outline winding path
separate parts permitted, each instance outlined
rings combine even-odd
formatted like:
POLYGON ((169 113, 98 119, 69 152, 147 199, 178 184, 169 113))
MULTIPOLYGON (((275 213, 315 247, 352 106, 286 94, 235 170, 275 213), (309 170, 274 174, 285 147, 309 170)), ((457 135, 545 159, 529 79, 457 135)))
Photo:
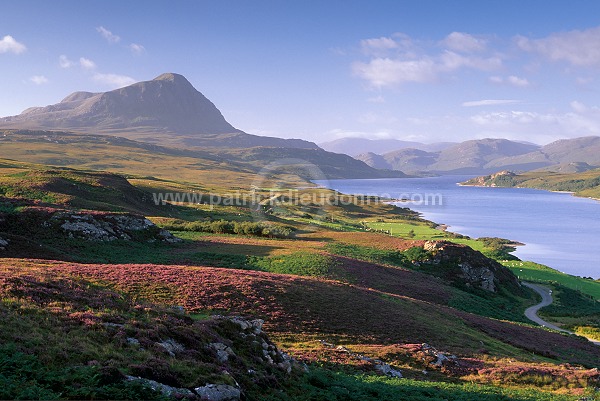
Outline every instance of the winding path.
MULTIPOLYGON (((526 282, 522 282, 523 285, 527 287, 532 289, 542 296, 542 300, 540 303, 530 307, 526 309, 525 316, 530 320, 542 326, 558 331, 570 334, 576 334, 545 321, 538 316, 537 313, 540 309, 551 304, 553 301, 552 295, 552 291, 546 287, 536 284, 526 282)), ((583 336, 593 343, 600 346, 600 341, 596 341, 591 338, 583 336)))

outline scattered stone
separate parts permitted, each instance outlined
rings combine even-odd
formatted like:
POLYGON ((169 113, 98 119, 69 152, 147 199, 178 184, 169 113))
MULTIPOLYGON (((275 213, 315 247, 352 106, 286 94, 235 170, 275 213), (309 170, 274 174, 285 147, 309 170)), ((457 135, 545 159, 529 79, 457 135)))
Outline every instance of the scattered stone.
POLYGON ((400 370, 398 370, 394 368, 388 364, 381 362, 380 363, 376 363, 374 369, 379 372, 387 376, 394 378, 402 378, 403 376, 400 370))
POLYGON ((235 354, 233 350, 228 346, 222 343, 211 343, 208 347, 216 352, 219 363, 224 363, 228 361, 230 356, 235 356, 235 354))
POLYGON ((108 328, 122 328, 126 327, 122 324, 109 322, 101 323, 104 324, 102 325, 108 328))
POLYGON ((127 344, 136 346, 140 346, 140 342, 136 338, 130 337, 129 336, 126 340, 127 344))
POLYGON ((195 391, 202 400, 211 401, 237 401, 241 399, 241 391, 237 388, 233 386, 221 384, 208 384, 201 387, 194 388, 195 391))
POLYGON ((165 349, 170 356, 175 356, 176 353, 184 352, 185 348, 183 346, 172 339, 168 339, 164 341, 157 344, 165 349))
POLYGON ((164 396, 171 397, 179 399, 184 398, 190 398, 194 396, 194 393, 190 390, 183 388, 177 388, 166 385, 152 380, 139 377, 131 376, 126 376, 127 381, 135 381, 140 383, 145 386, 157 391, 161 392, 164 396))

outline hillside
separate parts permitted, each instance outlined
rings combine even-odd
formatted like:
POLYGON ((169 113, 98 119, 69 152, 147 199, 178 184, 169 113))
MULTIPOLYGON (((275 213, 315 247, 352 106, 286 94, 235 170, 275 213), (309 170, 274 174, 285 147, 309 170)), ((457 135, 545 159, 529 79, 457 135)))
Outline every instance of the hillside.
MULTIPOLYGON (((230 190, 207 172, 202 181, 181 182, 174 168, 167 180, 43 166, 5 160, 0 163, 0 317, 1 361, 15 372, 1 377, 3 398, 45 398, 66 397, 82 399, 177 398, 177 394, 198 400, 207 391, 230 391, 235 399, 308 400, 312 399, 357 400, 423 398, 434 386, 449 399, 489 400, 512 399, 562 399, 552 391, 570 392, 564 399, 571 399, 600 381, 596 369, 600 349, 581 338, 566 336, 524 324, 523 309, 535 301, 532 293, 521 287, 509 269, 466 245, 473 245, 487 254, 497 254, 490 242, 467 239, 436 229, 409 210, 388 205, 375 197, 342 202, 344 195, 321 188, 307 188, 295 193, 283 189, 274 202, 257 205, 201 204, 159 205, 148 201, 152 191, 163 187, 230 190), (383 222, 406 225, 419 233, 416 238, 394 237, 365 227, 383 222), (22 377, 34 383, 35 397, 22 386, 22 377), (308 194, 312 202, 297 202, 308 194)), ((146 146, 127 141, 130 159, 148 157, 146 146)), ((79 151, 118 145, 81 139, 79 151)), ((193 158, 163 149, 161 158, 193 158)), ((27 146, 40 143, 36 136, 27 146)))
POLYGON ((258 136, 247 134, 231 126, 212 102, 194 88, 186 78, 179 74, 165 73, 152 80, 140 82, 112 91, 100 93, 76 92, 67 96, 59 103, 43 107, 31 107, 16 116, 0 118, 0 129, 56 130, 98 134, 106 134, 158 144, 185 147, 239 147, 262 146, 300 148, 319 148, 313 143, 301 140, 258 136))
POLYGON ((474 178, 464 183, 464 185, 490 186, 505 187, 519 187, 541 189, 555 191, 573 192, 576 196, 588 197, 600 199, 600 169, 586 169, 582 172, 577 172, 573 173, 567 172, 535 171, 518 174, 513 173, 509 171, 504 171, 491 175, 474 178))
POLYGON ((416 149, 433 152, 442 150, 456 144, 452 142, 442 142, 427 144, 411 141, 406 141, 394 139, 379 139, 353 138, 342 138, 327 142, 319 143, 320 147, 328 151, 338 153, 342 153, 354 156, 361 154, 368 153, 383 154, 392 150, 398 150, 408 148, 416 149))
MULTIPOLYGON (((0 132, 0 157, 25 162, 93 170, 100 170, 193 183, 211 182, 205 187, 231 188, 248 188, 257 178, 256 174, 270 163, 280 159, 281 168, 272 174, 285 174, 285 163, 281 163, 281 158, 296 159, 296 165, 301 157, 305 165, 311 164, 310 168, 320 170, 325 174, 324 178, 360 178, 403 177, 403 173, 373 169, 365 164, 346 155, 336 154, 318 149, 265 148, 260 147, 244 149, 184 148, 163 146, 106 135, 91 135, 68 132, 52 131, 9 130, 0 132)), ((307 185, 306 179, 323 178, 322 172, 318 177, 307 175, 306 169, 294 171, 301 175, 296 179, 299 185, 307 185)))
POLYGON ((558 169, 562 165, 573 163, 586 163, 592 166, 600 166, 600 137, 593 136, 579 138, 559 140, 546 145, 535 151, 530 153, 497 159, 490 163, 488 167, 493 168, 497 171, 502 169, 521 170, 519 171, 543 168, 552 169, 558 169))
POLYGON ((501 139, 493 139, 472 140, 467 141, 447 147, 439 151, 434 152, 417 149, 403 149, 385 153, 379 159, 369 155, 360 155, 356 157, 372 166, 403 171, 409 173, 464 174, 473 174, 482 173, 486 171, 491 172, 493 164, 496 160, 527 154, 536 150, 539 146, 535 145, 501 139))

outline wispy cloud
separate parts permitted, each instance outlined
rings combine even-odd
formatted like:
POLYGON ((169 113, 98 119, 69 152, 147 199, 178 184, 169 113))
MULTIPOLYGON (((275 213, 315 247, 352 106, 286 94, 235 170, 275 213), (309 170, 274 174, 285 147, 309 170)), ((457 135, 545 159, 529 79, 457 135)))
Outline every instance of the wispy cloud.
POLYGON ((481 38, 471 35, 467 33, 457 32, 451 32, 441 43, 442 45, 451 50, 466 53, 481 52, 486 50, 487 45, 487 41, 481 38))
POLYGON ((19 54, 25 52, 27 48, 25 45, 17 41, 10 35, 5 35, 0 41, 0 53, 9 53, 19 54))
POLYGON ((521 103, 521 100, 507 99, 485 99, 483 100, 469 101, 462 103, 462 107, 471 107, 488 106, 505 105, 510 104, 521 103))
POLYGON ((93 77, 94 81, 103 84, 112 88, 118 88, 130 85, 137 81, 133 78, 125 75, 113 74, 95 73, 93 77))
POLYGON ((59 66, 64 69, 72 67, 75 64, 65 55, 60 55, 59 58, 59 66))
POLYGON ((334 129, 327 132, 327 136, 332 136, 336 138, 356 138, 379 139, 388 139, 393 137, 389 132, 385 131, 368 132, 360 131, 355 131, 340 129, 334 129))
POLYGON ((532 84, 525 78, 521 78, 513 75, 506 77, 497 76, 493 76, 489 78, 490 82, 497 84, 503 84, 515 87, 528 87, 532 84))
POLYGON ((411 82, 423 83, 424 82, 431 82, 435 80, 438 72, 434 61, 426 58, 418 60, 401 60, 386 58, 375 58, 366 63, 362 62, 355 62, 352 67, 354 74, 367 81, 374 87, 382 87, 389 86, 411 82))
POLYGON ((440 52, 438 48, 428 49, 405 35, 397 34, 393 37, 384 37, 362 40, 360 44, 363 53, 371 57, 366 61, 355 61, 352 65, 352 70, 354 74, 368 82, 370 86, 377 88, 398 85, 411 82, 418 83, 435 82, 444 74, 451 73, 461 69, 472 69, 484 71, 492 71, 503 67, 503 61, 499 55, 495 54, 488 55, 482 54, 486 49, 486 41, 467 34, 454 32, 442 41, 447 48, 440 52), (476 55, 472 52, 481 52, 476 55))
POLYGON ((97 32, 110 43, 118 43, 121 39, 118 35, 114 34, 109 30, 103 27, 104 26, 100 26, 96 28, 97 32))
POLYGON ((48 83, 49 81, 45 76, 41 75, 34 75, 29 78, 29 81, 37 85, 42 85, 48 83))
POLYGON ((540 39, 532 39, 522 36, 517 36, 515 40, 519 48, 528 52, 536 53, 551 61, 563 61, 575 66, 592 67, 596 67, 600 66, 600 27, 596 27, 585 30, 575 30, 567 32, 555 33, 540 39))
POLYGON ((360 45, 362 51, 366 54, 378 54, 389 50, 398 48, 398 43, 394 39, 387 37, 382 37, 378 38, 374 38, 361 40, 360 45))
POLYGON ((140 55, 144 53, 146 51, 144 46, 139 44, 133 43, 132 42, 129 46, 129 48, 134 55, 140 55))
POLYGON ((96 68, 96 64, 91 60, 84 57, 80 57, 79 62, 80 66, 85 69, 91 70, 96 68))

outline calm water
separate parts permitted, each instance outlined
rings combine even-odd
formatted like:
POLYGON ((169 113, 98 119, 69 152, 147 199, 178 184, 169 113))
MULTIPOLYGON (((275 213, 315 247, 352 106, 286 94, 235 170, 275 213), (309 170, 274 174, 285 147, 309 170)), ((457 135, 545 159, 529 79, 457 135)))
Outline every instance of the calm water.
POLYGON ((450 226, 449 230, 473 237, 492 236, 514 240, 527 244, 518 248, 515 255, 524 260, 529 260, 544 264, 567 273, 580 276, 600 277, 600 202, 589 199, 579 198, 567 194, 528 189, 469 187, 462 187, 455 184, 472 177, 468 176, 446 176, 442 177, 398 179, 367 179, 322 181, 317 183, 347 194, 371 194, 386 195, 399 199, 411 199, 415 201, 398 204, 420 212, 427 219, 450 226))

